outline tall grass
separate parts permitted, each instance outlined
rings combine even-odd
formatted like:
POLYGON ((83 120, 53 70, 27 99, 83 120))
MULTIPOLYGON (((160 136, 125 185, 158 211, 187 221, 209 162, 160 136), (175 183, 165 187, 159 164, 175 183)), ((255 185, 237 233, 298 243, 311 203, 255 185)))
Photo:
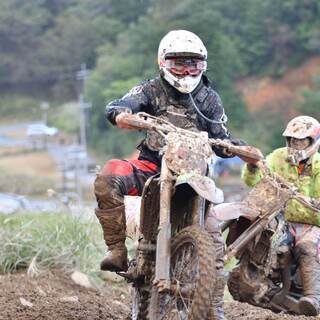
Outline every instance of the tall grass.
POLYGON ((60 268, 70 271, 76 269, 95 277, 98 273, 99 264, 104 248, 103 239, 100 226, 97 221, 83 221, 66 214, 28 214, 9 216, 0 215, 0 272, 3 273, 13 272, 18 269, 24 268, 28 268, 31 262, 36 265, 36 269, 47 268, 60 268))

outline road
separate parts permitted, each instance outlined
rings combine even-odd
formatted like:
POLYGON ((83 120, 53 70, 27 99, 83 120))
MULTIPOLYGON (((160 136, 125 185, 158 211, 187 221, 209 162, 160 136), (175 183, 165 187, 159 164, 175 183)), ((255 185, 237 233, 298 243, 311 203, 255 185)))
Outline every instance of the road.
POLYGON ((30 122, 31 123, 23 123, 10 125, 0 126, 0 148, 17 147, 30 147, 30 144, 27 138, 27 137, 18 138, 16 137, 11 137, 12 133, 26 131, 29 125, 34 124, 30 122))

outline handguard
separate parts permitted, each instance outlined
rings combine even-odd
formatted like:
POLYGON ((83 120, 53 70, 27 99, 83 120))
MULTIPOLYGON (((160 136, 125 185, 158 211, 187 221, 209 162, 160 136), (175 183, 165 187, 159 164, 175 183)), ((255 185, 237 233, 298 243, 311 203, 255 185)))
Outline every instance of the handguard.
POLYGON ((244 161, 255 165, 256 164, 260 161, 264 159, 264 157, 262 153, 259 149, 252 146, 238 146, 234 145, 226 140, 214 139, 210 139, 210 140, 214 145, 223 147, 227 149, 230 153, 239 157, 244 161))

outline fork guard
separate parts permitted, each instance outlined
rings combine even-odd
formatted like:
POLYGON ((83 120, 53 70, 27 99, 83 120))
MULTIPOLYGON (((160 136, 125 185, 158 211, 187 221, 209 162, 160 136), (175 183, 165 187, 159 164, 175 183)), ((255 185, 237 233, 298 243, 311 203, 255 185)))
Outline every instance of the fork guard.
POLYGON ((174 187, 176 187, 182 184, 188 184, 198 195, 215 204, 221 204, 224 200, 224 195, 222 190, 215 186, 215 182, 211 178, 194 173, 185 173, 187 174, 179 175, 176 179, 174 187))

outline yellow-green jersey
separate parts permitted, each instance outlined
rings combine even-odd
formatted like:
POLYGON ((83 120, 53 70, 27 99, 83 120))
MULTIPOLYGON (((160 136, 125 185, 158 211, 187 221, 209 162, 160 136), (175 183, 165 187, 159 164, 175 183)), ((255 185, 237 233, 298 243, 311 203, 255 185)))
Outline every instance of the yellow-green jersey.
MULTIPOLYGON (((278 148, 266 157, 267 164, 271 171, 275 172, 297 187, 302 194, 311 198, 320 199, 320 154, 318 153, 314 154, 312 158, 310 170, 307 170, 307 174, 300 174, 298 167, 291 164, 287 161, 287 157, 288 153, 287 148, 278 148)), ((296 200, 291 200, 287 206, 284 213, 287 220, 291 222, 304 223, 320 226, 320 213, 307 208, 296 200)), ((262 172, 258 169, 253 172, 249 171, 246 164, 242 172, 242 178, 248 186, 254 187, 262 178, 263 176, 262 172)))

